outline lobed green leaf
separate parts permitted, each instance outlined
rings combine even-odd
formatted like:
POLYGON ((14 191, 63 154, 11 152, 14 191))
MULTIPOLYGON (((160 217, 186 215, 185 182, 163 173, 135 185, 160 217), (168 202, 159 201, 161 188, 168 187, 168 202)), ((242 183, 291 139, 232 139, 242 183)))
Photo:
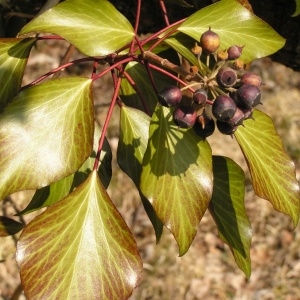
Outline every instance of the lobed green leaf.
POLYGON ((140 189, 143 194, 152 204, 159 218, 172 233, 177 241, 179 248, 179 254, 182 255, 187 251, 196 234, 198 225, 208 206, 212 192, 212 165, 211 150, 208 143, 197 136, 192 128, 188 129, 179 128, 173 123, 171 109, 158 105, 151 119, 149 139, 143 162, 143 167, 141 176, 140 189))
POLYGON ((275 210, 289 215, 292 219, 295 227, 299 220, 300 198, 300 189, 296 177, 294 163, 288 155, 285 150, 281 139, 277 133, 273 123, 270 117, 259 110, 255 110, 253 114, 254 120, 249 119, 244 122, 245 127, 239 126, 238 130, 234 134, 246 159, 252 179, 252 182, 255 193, 260 197, 266 199, 271 202, 275 210))
POLYGON ((128 299, 140 278, 142 270, 142 263, 135 240, 125 222, 112 202, 100 181, 96 171, 92 171, 84 183, 64 199, 54 204, 28 224, 21 234, 17 247, 16 259, 19 266, 22 284, 27 299, 113 299, 117 300, 128 299))
POLYGON ((226 49, 233 45, 237 45, 244 46, 241 58, 245 63, 251 62, 254 59, 270 55, 277 51, 284 46, 286 40, 282 37, 266 23, 252 13, 236 1, 234 0, 223 0, 200 10, 189 17, 181 25, 178 30, 192 37, 197 41, 199 41, 201 35, 210 28, 220 36, 221 44, 219 49, 226 49))
POLYGON ((54 182, 77 171, 92 151, 93 143, 94 121, 93 101, 91 91, 91 79, 75 77, 51 80, 36 86, 28 88, 19 93, 5 109, 0 117, 0 199, 16 191, 30 189, 38 189, 54 182))
POLYGON ((35 38, 28 38, 24 39, 16 38, 9 38, 7 39, 0 39, 0 70, 1 68, 0 77, 1 86, 0 93, 0 111, 2 111, 6 104, 15 97, 18 93, 20 89, 25 68, 30 51, 32 46, 36 40, 35 38))
MULTIPOLYGON (((147 147, 149 132, 150 118, 148 115, 137 109, 123 105, 121 108, 120 125, 120 134, 117 152, 117 160, 120 167, 133 181, 137 187, 139 189, 143 158, 147 147)), ((163 225, 157 216, 152 206, 146 197, 142 195, 141 191, 139 190, 143 205, 148 216, 155 230, 157 243, 162 235, 163 225)))
POLYGON ((251 238, 252 232, 250 222, 246 213, 244 202, 245 186, 244 172, 234 161, 226 157, 218 156, 213 156, 213 165, 214 183, 213 192, 209 208, 210 211, 218 228, 219 234, 221 238, 230 248, 238 266, 245 274, 248 279, 251 273, 250 248, 251 244, 251 238))
POLYGON ((21 35, 32 32, 41 32, 57 34, 67 40, 78 48, 83 53, 89 56, 101 56, 109 54, 128 44, 134 38, 134 31, 129 21, 107 0, 66 0, 40 15, 24 26, 20 33, 21 35))

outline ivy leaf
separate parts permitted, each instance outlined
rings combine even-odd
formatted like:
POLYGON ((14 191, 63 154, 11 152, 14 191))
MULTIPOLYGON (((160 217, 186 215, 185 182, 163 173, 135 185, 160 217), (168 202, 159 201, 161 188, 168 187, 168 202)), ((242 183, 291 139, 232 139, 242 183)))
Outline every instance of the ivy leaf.
MULTIPOLYGON (((142 169, 142 162, 147 146, 149 133, 150 117, 138 109, 127 107, 124 104, 121 108, 120 127, 120 135, 117 152, 117 160, 120 167, 133 181, 137 187, 139 189, 140 183, 140 177, 142 169)), ((149 202, 147 198, 143 196, 139 190, 143 206, 154 228, 157 242, 158 242, 162 234, 163 225, 157 216, 152 206, 149 202)))
MULTIPOLYGON (((96 155, 98 148, 98 142, 102 133, 98 125, 95 126, 93 151, 89 158, 85 161, 78 171, 54 183, 49 186, 44 187, 36 191, 32 199, 26 208, 22 211, 16 215, 23 215, 39 209, 45 207, 49 206, 59 201, 66 196, 86 180, 90 172, 92 171, 96 155)), ((106 138, 100 156, 100 164, 98 168, 98 173, 99 177, 105 188, 107 188, 109 184, 112 174, 111 163, 112 159, 112 155, 110 147, 106 138)))
POLYGON ((300 13, 300 0, 296 0, 296 9, 292 16, 293 17, 295 17, 299 15, 300 13))
POLYGON ((271 118, 259 110, 255 110, 253 114, 254 120, 249 119, 244 122, 245 127, 239 125, 239 129, 235 132, 235 136, 242 150, 247 162, 252 179, 252 182, 255 193, 260 197, 269 200, 272 204, 275 210, 289 215, 292 219, 295 227, 298 223, 299 219, 300 190, 296 177, 294 164, 285 151, 282 141, 277 133, 271 118))
POLYGON ((1 67, 0 78, 1 85, 0 94, 0 111, 4 108, 6 104, 16 96, 20 89, 25 68, 30 51, 32 46, 36 40, 35 38, 19 39, 21 38, 10 38, 8 39, 0 39, 0 69, 1 67))
POLYGON ((248 279, 251 273, 250 248, 252 231, 250 223, 244 206, 245 182, 243 170, 232 160, 226 157, 218 156, 213 156, 213 163, 214 185, 213 192, 210 204, 209 209, 218 227, 219 234, 221 238, 230 248, 238 266, 245 274, 248 279))
POLYGON ((190 36, 196 40, 199 41, 201 34, 208 30, 209 27, 220 36, 221 44, 219 49, 226 49, 233 45, 245 46, 242 53, 241 59, 246 63, 250 62, 256 58, 264 57, 272 54, 284 46, 285 40, 266 23, 252 13, 236 1, 234 0, 223 0, 198 11, 189 17, 181 25, 178 30, 190 36))
POLYGON ((143 171, 142 169, 140 188, 142 192, 149 200, 152 204, 159 218, 172 233, 177 241, 179 248, 179 254, 182 256, 188 249, 196 233, 200 221, 207 208, 212 192, 212 167, 211 150, 208 143, 202 140, 195 133, 193 129, 183 129, 179 128, 173 123, 171 109, 158 105, 150 123, 149 140, 143 161, 143 171))
POLYGON ((75 77, 50 80, 42 84, 25 89, 17 95, 0 116, 0 199, 9 194, 21 190, 41 188, 75 172, 89 156, 92 151, 94 124, 93 101, 91 93, 91 79, 75 77))
POLYGON ((16 221, 10 218, 2 216, 0 216, 0 237, 4 237, 15 234, 22 230, 24 226, 23 224, 16 221))
POLYGON ((63 200, 53 205, 27 225, 23 231, 18 242, 16 258, 19 266, 22 284, 27 299, 128 299, 140 278, 142 270, 142 263, 135 240, 122 217, 110 199, 97 174, 94 170, 85 182, 63 200))
POLYGON ((46 11, 24 26, 20 33, 21 35, 32 32, 41 32, 57 34, 67 40, 78 48, 83 53, 89 56, 100 56, 110 54, 129 43, 134 38, 134 31, 129 21, 107 0, 67 0, 46 11))

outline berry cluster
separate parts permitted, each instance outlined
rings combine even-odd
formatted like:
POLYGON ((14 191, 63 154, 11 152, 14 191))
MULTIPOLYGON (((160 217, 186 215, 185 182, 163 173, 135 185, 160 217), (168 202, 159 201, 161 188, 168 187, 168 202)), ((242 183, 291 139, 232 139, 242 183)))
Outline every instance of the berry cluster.
POLYGON ((173 114, 173 119, 175 124, 180 127, 185 128, 193 127, 196 133, 202 137, 205 138, 213 134, 216 126, 222 134, 230 135, 234 133, 240 124, 241 126, 244 120, 252 117, 252 112, 254 107, 261 103, 261 94, 260 87, 262 83, 260 76, 250 72, 246 72, 243 68, 243 62, 239 59, 242 54, 244 46, 234 45, 225 50, 218 50, 220 46, 220 39, 218 34, 214 32, 210 28, 200 36, 200 47, 198 44, 191 50, 200 60, 206 57, 206 64, 209 70, 205 76, 198 74, 196 83, 201 86, 193 92, 192 103, 187 104, 182 101, 182 90, 176 86, 167 86, 158 93, 158 100, 161 105, 169 107, 174 107, 173 114), (211 105, 211 116, 206 111, 206 105, 211 105), (213 65, 211 65, 210 57, 214 57, 213 65))

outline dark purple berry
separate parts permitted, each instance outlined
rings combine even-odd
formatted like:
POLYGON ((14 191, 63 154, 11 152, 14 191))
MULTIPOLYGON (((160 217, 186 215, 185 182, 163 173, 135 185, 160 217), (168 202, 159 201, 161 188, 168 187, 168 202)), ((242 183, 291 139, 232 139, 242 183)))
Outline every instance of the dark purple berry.
POLYGON ((202 48, 203 51, 209 54, 211 54, 213 53, 219 48, 220 44, 220 39, 218 34, 212 31, 210 27, 209 26, 209 30, 203 33, 200 38, 200 44, 202 48))
POLYGON ((228 120, 227 123, 231 124, 229 125, 235 126, 242 125, 244 120, 245 120, 245 116, 243 111, 239 108, 238 107, 233 117, 228 120))
POLYGON ((218 72, 216 76, 216 79, 220 87, 230 87, 234 86, 237 80, 237 75, 236 71, 229 67, 222 67, 218 72))
POLYGON ((212 112, 214 116, 217 120, 224 121, 225 121, 233 117, 236 111, 237 107, 234 101, 231 97, 223 95, 219 95, 214 101, 212 105, 212 112))
POLYGON ((206 103, 207 99, 207 94, 206 90, 202 89, 198 89, 194 92, 193 96, 193 100, 194 102, 202 107, 204 107, 206 103))
POLYGON ((260 90, 257 86, 245 84, 238 89, 236 93, 238 104, 245 108, 249 108, 257 106, 259 103, 260 105, 261 94, 260 90))
POLYGON ((203 138, 205 138, 213 134, 213 133, 215 129, 215 123, 213 119, 208 116, 204 114, 199 116, 198 116, 195 123, 193 127, 197 135, 198 135, 203 138))
POLYGON ((226 122, 224 122, 217 120, 216 124, 218 129, 222 134, 227 135, 231 135, 237 130, 238 126, 235 126, 230 124, 226 122))
POLYGON ((191 106, 180 106, 176 108, 173 113, 173 117, 174 123, 178 126, 182 128, 187 128, 191 127, 195 124, 197 117, 197 115, 195 109, 191 106))
POLYGON ((169 107, 178 105, 182 98, 182 91, 176 86, 168 86, 164 88, 158 93, 158 100, 161 105, 169 107))
POLYGON ((244 46, 240 46, 234 45, 230 47, 229 47, 227 51, 228 53, 228 58, 229 60, 233 60, 237 59, 241 56, 242 52, 244 46))
POLYGON ((242 75, 241 79, 241 83, 243 84, 247 84, 257 86, 259 89, 262 83, 261 77, 259 75, 252 73, 246 73, 242 75))
POLYGON ((251 108, 241 108, 244 114, 245 120, 248 119, 252 118, 253 110, 255 109, 251 108))

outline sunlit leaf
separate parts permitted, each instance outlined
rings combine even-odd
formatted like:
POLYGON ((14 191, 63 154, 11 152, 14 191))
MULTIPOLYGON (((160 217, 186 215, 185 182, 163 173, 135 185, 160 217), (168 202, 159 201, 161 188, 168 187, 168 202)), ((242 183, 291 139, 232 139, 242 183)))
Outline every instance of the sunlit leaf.
POLYGON ((93 100, 91 93, 91 80, 77 77, 52 80, 24 90, 8 105, 0 116, 0 199, 7 195, 20 190, 41 188, 75 172, 89 156, 92 151, 94 126, 93 100))
POLYGON ((214 185, 213 192, 209 208, 218 228, 219 234, 222 239, 230 248, 239 267, 249 279, 251 271, 250 253, 251 237, 251 227, 250 222, 246 213, 244 202, 245 186, 244 172, 235 162, 228 158, 220 156, 213 156, 213 163, 214 185))
POLYGON ((22 39, 18 38, 11 38, 7 39, 0 39, 0 70, 1 68, 0 77, 1 86, 0 91, 0 112, 6 104, 16 96, 20 89, 25 68, 30 51, 32 46, 36 40, 35 38, 22 39))
MULTIPOLYGON (((49 206, 59 201, 66 196, 82 183, 87 178, 89 174, 92 170, 98 148, 98 144, 101 133, 99 126, 95 125, 93 153, 90 156, 79 169, 79 170, 72 174, 54 183, 49 186, 44 187, 36 191, 31 201, 25 209, 16 215, 21 215, 26 214, 41 208, 49 206)), ((112 159, 112 155, 110 147, 106 138, 101 152, 100 159, 100 163, 98 169, 98 173, 99 177, 105 188, 107 188, 109 184, 112 174, 111 163, 112 159)))
POLYGON ((179 128, 173 123, 171 109, 158 105, 156 110, 151 120, 149 140, 146 152, 143 161, 143 168, 141 178, 141 191, 149 200, 152 204, 158 216, 164 224, 173 234, 179 246, 179 254, 182 255, 187 251, 195 235, 200 221, 208 206, 212 191, 212 167, 211 150, 208 143, 195 134, 193 129, 183 129, 179 128))
POLYGON ((27 299, 128 299, 140 278, 142 270, 142 264, 135 241, 130 231, 99 180, 97 173, 93 171, 85 182, 72 193, 61 201, 53 205, 27 225, 23 231, 18 243, 16 257, 20 270, 22 284, 27 299))
POLYGON ((0 216, 0 237, 4 237, 15 234, 22 230, 24 226, 23 224, 16 221, 10 218, 2 216, 0 216))
POLYGON ((59 4, 40 15, 24 26, 20 33, 21 35, 32 32, 41 32, 57 34, 67 40, 78 48, 83 53, 90 56, 98 56, 110 54, 129 43, 134 38, 134 31, 129 21, 107 0, 68 0, 59 4))
POLYGON ((295 17, 299 15, 300 13, 300 0, 295 0, 296 2, 296 9, 292 16, 295 17))
POLYGON ((282 141, 276 131, 271 118, 261 111, 255 110, 253 115, 254 120, 250 119, 245 121, 245 127, 241 126, 234 134, 242 150, 247 161, 252 179, 252 183, 256 194, 260 197, 269 200, 277 211, 290 215, 295 227, 298 223, 299 219, 300 197, 300 190, 295 173, 295 167, 293 162, 286 152, 283 145, 282 141))
MULTIPOLYGON (((140 177, 142 169, 142 163, 145 151, 146 151, 149 133, 150 117, 141 111, 133 108, 127 107, 123 105, 121 108, 120 129, 120 137, 117 152, 117 159, 120 167, 133 181, 139 190, 140 182, 140 177)), ((141 198, 146 212, 155 230, 157 242, 160 239, 163 228, 163 224, 158 218, 152 206, 146 198, 140 193, 141 198)))
POLYGON ((199 11, 187 18, 187 20, 181 24, 178 30, 190 36, 199 42, 202 33, 208 30, 209 27, 220 36, 221 44, 220 49, 226 49, 233 45, 245 45, 241 58, 246 63, 252 61, 253 59, 263 57, 274 53, 284 46, 285 40, 266 23, 252 13, 236 1, 234 0, 222 0, 199 11))

